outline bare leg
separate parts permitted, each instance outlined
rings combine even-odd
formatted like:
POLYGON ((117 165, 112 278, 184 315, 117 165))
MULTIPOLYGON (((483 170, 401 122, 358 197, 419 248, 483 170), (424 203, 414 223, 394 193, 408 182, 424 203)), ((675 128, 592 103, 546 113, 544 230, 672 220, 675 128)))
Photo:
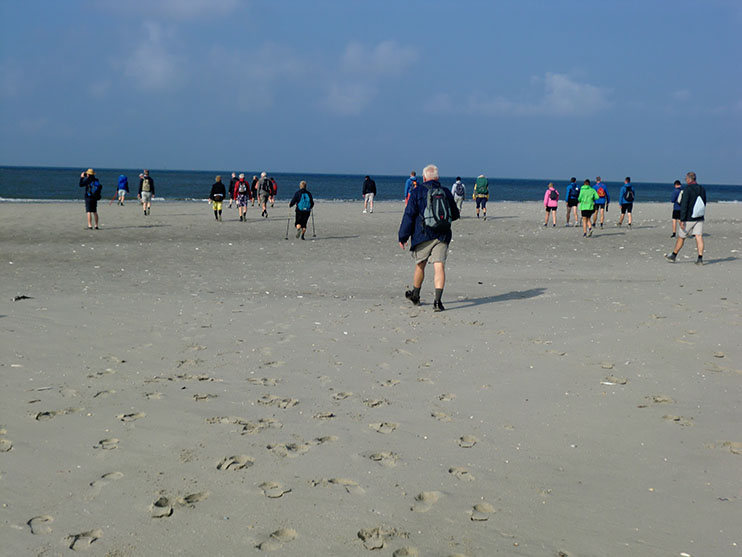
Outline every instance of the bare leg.
POLYGON ((698 258, 703 256, 704 247, 704 243, 703 239, 701 235, 696 235, 695 237, 697 245, 698 254, 698 258))
POLYGON ((424 279, 425 273, 425 268, 427 264, 427 260, 417 264, 416 265, 413 277, 413 288, 421 288, 424 279))
POLYGON ((445 265, 442 261, 433 263, 434 269, 434 285, 436 289, 443 289, 445 285, 445 265))

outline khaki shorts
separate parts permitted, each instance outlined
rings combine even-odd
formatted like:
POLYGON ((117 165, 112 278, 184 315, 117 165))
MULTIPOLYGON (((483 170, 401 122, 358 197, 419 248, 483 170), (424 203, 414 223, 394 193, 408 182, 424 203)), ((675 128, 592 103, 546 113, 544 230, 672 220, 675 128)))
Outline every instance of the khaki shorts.
POLYGON ((152 195, 151 191, 142 191, 141 194, 141 199, 142 203, 151 203, 152 199, 152 195))
POLYGON ((445 263, 447 258, 448 244, 444 243, 437 239, 429 240, 417 245, 415 250, 411 252, 411 253, 417 264, 426 261, 432 263, 440 262, 445 263))
POLYGON ((687 221, 685 224, 685 229, 679 227, 678 233, 679 238, 685 238, 689 236, 702 236, 703 230, 703 221, 687 221))

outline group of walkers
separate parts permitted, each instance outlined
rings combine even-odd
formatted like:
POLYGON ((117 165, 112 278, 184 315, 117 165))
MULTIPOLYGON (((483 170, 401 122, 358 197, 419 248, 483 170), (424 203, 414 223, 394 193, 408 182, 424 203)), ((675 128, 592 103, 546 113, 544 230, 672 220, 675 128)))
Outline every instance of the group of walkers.
MULTIPOLYGON (((85 188, 85 203, 88 229, 99 229, 99 219, 97 209, 97 205, 102 196, 102 186, 93 169, 90 168, 81 174, 79 186, 85 188)), ((137 197, 142 206, 144 216, 150 216, 152 198, 155 194, 155 182, 150 176, 148 170, 144 169, 139 176, 139 188, 137 197)), ((111 202, 116 198, 119 206, 124 206, 126 194, 129 193, 128 178, 122 174, 118 179, 117 194, 111 202)))
POLYGON ((216 176, 208 197, 213 209, 216 221, 222 221, 222 210, 224 201, 229 198, 229 209, 234 203, 238 210, 239 219, 242 223, 247 221, 247 211, 248 205, 254 206, 257 199, 258 205, 262 210, 261 217, 268 218, 268 205, 273 208, 277 191, 277 183, 272 177, 268 177, 266 172, 262 172, 260 178, 254 175, 251 182, 247 181, 243 172, 238 175, 233 171, 229 187, 225 186, 220 175, 216 176))

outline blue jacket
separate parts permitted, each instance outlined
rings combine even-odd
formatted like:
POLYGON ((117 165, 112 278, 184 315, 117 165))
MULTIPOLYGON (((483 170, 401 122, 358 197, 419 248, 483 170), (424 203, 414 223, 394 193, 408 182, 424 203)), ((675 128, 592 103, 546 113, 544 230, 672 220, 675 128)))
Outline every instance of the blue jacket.
POLYGON ((404 196, 406 200, 412 190, 415 189, 416 185, 420 185, 422 181, 420 177, 414 176, 415 177, 410 176, 406 181, 405 186, 405 192, 404 196))
POLYGON ((410 250, 414 250, 416 246, 423 242, 436 239, 448 244, 452 237, 451 229, 441 232, 434 231, 424 225, 423 214, 427 204, 427 195, 430 187, 441 187, 449 201, 452 220, 457 220, 460 216, 459 210, 449 189, 441 186, 439 182, 432 180, 419 185, 410 192, 410 197, 405 209, 398 233, 399 242, 403 244, 411 238, 410 250))
POLYGON ((627 205, 633 203, 633 201, 627 201, 625 197, 627 191, 630 187, 634 193, 634 200, 636 196, 636 192, 634 189, 632 184, 624 184, 621 189, 620 192, 619 205, 627 205))
POLYGON ((571 199, 575 201, 579 198, 580 185, 575 182, 570 182, 567 188, 567 192, 565 198, 565 202, 571 199))
POLYGON ((595 189, 596 193, 601 186, 605 192, 605 198, 599 198, 595 201, 595 205, 608 205, 610 202, 610 197, 607 188, 603 182, 598 182, 592 187, 595 189))
POLYGON ((128 181, 127 177, 123 174, 119 176, 118 181, 118 190, 124 190, 129 193, 128 181))
POLYGON ((681 187, 679 188, 674 188, 673 193, 671 199, 672 204, 673 202, 673 211, 680 211, 681 207, 679 202, 678 201, 681 192, 683 188, 681 187))

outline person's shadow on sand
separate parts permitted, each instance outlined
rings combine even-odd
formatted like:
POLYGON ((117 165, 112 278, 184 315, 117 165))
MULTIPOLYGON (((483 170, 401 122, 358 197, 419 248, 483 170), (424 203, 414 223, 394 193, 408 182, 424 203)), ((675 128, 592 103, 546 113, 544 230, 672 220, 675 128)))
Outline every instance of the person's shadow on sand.
POLYGON ((448 303, 448 309, 462 309, 479 305, 514 300, 526 299, 536 297, 546 292, 546 288, 534 288, 529 290, 517 291, 513 291, 499 295, 476 298, 469 298, 448 303))

